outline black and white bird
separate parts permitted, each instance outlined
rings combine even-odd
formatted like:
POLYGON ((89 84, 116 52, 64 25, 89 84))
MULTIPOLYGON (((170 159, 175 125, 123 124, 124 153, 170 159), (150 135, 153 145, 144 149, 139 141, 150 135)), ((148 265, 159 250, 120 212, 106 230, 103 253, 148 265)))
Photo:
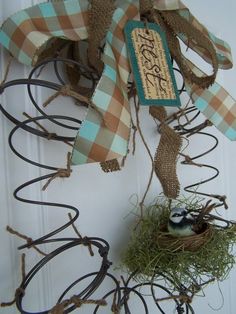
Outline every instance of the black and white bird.
POLYGON ((172 235, 177 236, 188 236, 196 234, 193 227, 194 227, 195 219, 185 208, 178 208, 176 207, 171 210, 168 223, 168 230, 172 235))

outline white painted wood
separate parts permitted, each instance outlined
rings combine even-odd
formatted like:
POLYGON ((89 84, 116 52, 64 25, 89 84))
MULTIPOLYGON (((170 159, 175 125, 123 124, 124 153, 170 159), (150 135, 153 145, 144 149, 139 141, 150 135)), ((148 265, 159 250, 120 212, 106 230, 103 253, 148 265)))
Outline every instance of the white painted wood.
MULTIPOLYGON (((141 143, 137 140, 137 148, 135 158, 131 154, 127 159, 125 168, 121 172, 113 174, 102 173, 98 165, 91 164, 73 168, 72 176, 68 179, 57 179, 49 187, 46 192, 41 192, 40 185, 36 185, 23 192, 24 196, 45 200, 67 203, 79 207, 80 215, 77 226, 83 235, 103 237, 108 240, 111 246, 110 258, 113 262, 112 270, 119 266, 121 252, 129 237, 131 223, 135 217, 131 214, 133 198, 129 198, 133 195, 142 196, 149 175, 150 165, 148 157, 144 151, 141 143)), ((0 301, 8 300, 12 296, 20 280, 19 264, 20 254, 16 247, 23 242, 11 236, 5 232, 5 226, 10 225, 18 230, 35 238, 61 225, 68 219, 66 210, 28 206, 15 201, 12 196, 13 190, 20 184, 45 172, 23 162, 13 155, 7 144, 8 134, 13 125, 0 114, 0 160, 1 178, 0 200, 1 204, 0 235, 1 250, 0 267, 0 301)), ((62 291, 77 277, 86 272, 96 271, 99 266, 99 261, 96 257, 92 259, 78 249, 74 249, 59 257, 42 271, 32 283, 27 291, 25 302, 26 309, 37 312, 53 305, 62 291)), ((187 0, 186 4, 192 10, 193 14, 217 35, 228 41, 232 48, 233 57, 236 57, 236 44, 234 38, 236 2, 230 1, 200 1, 187 0)), ((217 130, 212 130, 220 139, 220 144, 218 148, 208 159, 210 163, 214 161, 222 172, 220 178, 207 186, 208 190, 227 195, 230 208, 226 216, 234 220, 236 215, 234 209, 236 202, 236 195, 234 191, 234 179, 236 175, 235 157, 236 149, 236 144, 225 139, 217 130)), ((38 161, 64 167, 66 158, 67 146, 48 141, 36 139, 22 131, 18 133, 16 137, 17 147, 28 157, 38 161)), ((28 100, 25 88, 11 88, 1 98, 1 102, 13 113, 20 119, 24 110, 33 116, 37 113, 28 100)), ((217 285, 212 285, 205 290, 206 298, 197 298, 193 303, 196 314, 205 313, 210 314, 215 313, 210 306, 217 308, 222 305, 222 299, 220 291, 217 285)), ((229 279, 219 285, 224 296, 224 306, 216 313, 223 314, 235 314, 236 301, 234 295, 236 274, 234 269, 231 274, 229 279)), ((148 108, 141 108, 141 121, 146 139, 154 153, 158 141, 154 125, 148 114, 148 108)), ((40 2, 28 0, 14 1, 1 0, 0 4, 1 22, 8 16, 18 10, 40 2)), ((62 98, 61 101, 52 103, 47 109, 47 113, 68 113, 72 116, 78 116, 78 109, 70 100, 62 98)), ((231 70, 219 73, 218 79, 236 99, 235 82, 236 72, 235 67, 231 70)), ((191 168, 180 166, 179 172, 183 186, 190 183, 197 178, 204 178, 207 174, 191 168)), ((27 76, 28 69, 14 61, 9 78, 27 76)), ((146 202, 151 202, 161 190, 159 183, 155 178, 146 202)), ((41 104, 49 93, 39 88, 33 88, 36 98, 41 104)), ((27 251, 27 270, 39 259, 37 254, 27 251)), ((2 76, 8 57, 6 51, 1 49, 0 72, 2 76)), ((0 313, 13 314, 18 312, 15 308, 0 309, 0 313)), ((43 124, 51 130, 63 134, 64 130, 48 124, 43 124)), ((201 145, 196 137, 190 151, 196 151, 201 145)), ((91 308, 85 306, 81 312, 85 314, 91 313, 91 308)), ((112 286, 107 280, 104 284, 104 290, 112 286)), ((139 304, 134 302, 135 312, 139 313, 139 304)), ((73 234, 72 229, 64 234, 68 236, 73 234)), ((152 304, 150 313, 156 313, 152 304)), ((174 308, 170 307, 167 313, 172 313, 174 308)), ((50 78, 50 73, 45 74, 50 78)), ((81 250, 86 253, 85 248, 81 250)))
MULTIPOLYGON (((19 161, 7 147, 7 142, 8 134, 13 125, 1 117, 2 121, 1 126, 1 142, 3 150, 1 168, 4 178, 5 176, 3 187, 1 190, 4 196, 0 199, 5 201, 1 206, 4 210, 1 217, 5 215, 6 219, 1 219, 1 233, 3 233, 2 239, 6 239, 2 242, 6 248, 5 252, 9 254, 4 254, 5 258, 0 261, 4 264, 1 268, 1 275, 5 274, 3 279, 1 276, 1 288, 0 297, 1 301, 7 300, 13 298, 15 289, 20 281, 19 265, 20 255, 16 247, 22 243, 5 232, 5 227, 9 225, 18 230, 34 236, 44 232, 44 221, 40 207, 31 208, 17 202, 13 199, 12 194, 15 188, 24 182, 40 175, 40 169, 30 167, 26 164, 19 161), (5 280, 8 276, 9 280, 5 280)), ((7 95, 2 96, 3 102, 7 108, 11 107, 10 111, 21 120, 24 111, 34 116, 36 111, 27 98, 26 88, 21 88, 9 91, 7 95)), ((38 139, 31 137, 27 134, 23 134, 17 139, 18 147, 24 150, 25 155, 39 161, 40 153, 38 139)), ((42 275, 36 283, 28 305, 35 305, 35 309, 40 308, 45 308, 44 299, 48 297, 44 293, 43 285, 48 276, 42 275)), ((1 14, 2 12, 1 23, 8 16, 19 10, 32 5, 37 2, 21 0, 23 1, 10 2, 4 1, 1 2, 1 14)), ((10 77, 25 77, 29 69, 14 62, 11 68, 10 77)), ((35 199, 42 197, 38 186, 32 186, 28 191, 29 196, 35 199)), ((1 74, 3 75, 5 66, 10 56, 1 49, 1 74)), ((35 264, 39 257, 33 252, 29 257, 29 265, 35 264)), ((13 313, 13 308, 3 310, 7 313, 13 313)), ((38 93, 35 88, 34 93, 38 93)))

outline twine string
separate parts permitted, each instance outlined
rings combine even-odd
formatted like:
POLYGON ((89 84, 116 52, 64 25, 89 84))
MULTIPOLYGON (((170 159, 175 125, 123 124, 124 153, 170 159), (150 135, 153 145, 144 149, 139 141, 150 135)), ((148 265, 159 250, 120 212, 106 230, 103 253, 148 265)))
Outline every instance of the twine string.
MULTIPOLYGON (((23 111, 23 115, 29 119, 31 119, 33 123, 39 127, 46 135, 47 133, 47 139, 50 140, 54 137, 58 137, 59 136, 55 133, 52 133, 47 130, 42 124, 32 118, 28 113, 24 112, 23 111)), ((63 141, 65 144, 71 147, 73 147, 73 145, 69 142, 65 140, 66 141, 63 141)))
POLYGON ((94 256, 94 252, 93 252, 91 243, 88 241, 86 241, 87 238, 86 237, 82 237, 82 236, 78 230, 78 229, 75 225, 73 221, 73 217, 72 217, 71 213, 68 213, 69 218, 72 223, 71 224, 72 227, 74 231, 77 235, 79 239, 84 240, 83 243, 83 245, 88 247, 89 252, 91 256, 94 256))
POLYGON ((8 59, 4 75, 3 74, 3 79, 0 83, 0 87, 7 81, 8 75, 9 74, 11 65, 13 60, 13 56, 10 55, 9 59, 8 59))
MULTIPOLYGON (((16 303, 16 300, 19 295, 25 295, 25 292, 23 288, 22 289, 20 284, 20 287, 16 289, 15 294, 15 296, 13 300, 9 302, 2 302, 0 305, 0 307, 10 307, 16 303)), ((24 252, 21 256, 21 270, 22 280, 21 285, 24 281, 26 276, 25 263, 25 254, 24 252)))
POLYGON ((69 178, 72 172, 71 165, 71 154, 69 151, 67 154, 67 168, 64 168, 58 169, 56 173, 50 177, 46 183, 42 188, 43 192, 44 191, 47 189, 51 182, 57 178, 69 178))
POLYGON ((86 304, 90 304, 94 305, 105 306, 107 305, 107 302, 103 299, 98 300, 86 299, 82 299, 75 295, 71 297, 71 298, 60 303, 55 305, 50 311, 49 314, 62 314, 64 313, 64 309, 70 305, 72 305, 72 304, 77 308, 79 308, 86 304))
POLYGON ((18 237, 22 239, 26 240, 28 247, 28 248, 32 248, 37 251, 40 255, 47 256, 47 254, 45 253, 36 246, 31 244, 34 242, 33 239, 21 233, 20 233, 9 226, 7 226, 6 229, 9 233, 18 237))
POLYGON ((141 200, 139 204, 140 210, 140 219, 142 220, 144 213, 144 203, 148 192, 151 186, 152 181, 154 173, 154 162, 152 154, 145 138, 141 128, 139 116, 139 112, 140 108, 139 103, 136 96, 133 97, 136 117, 136 125, 137 131, 139 134, 146 150, 151 161, 151 170, 147 185, 145 191, 141 200))

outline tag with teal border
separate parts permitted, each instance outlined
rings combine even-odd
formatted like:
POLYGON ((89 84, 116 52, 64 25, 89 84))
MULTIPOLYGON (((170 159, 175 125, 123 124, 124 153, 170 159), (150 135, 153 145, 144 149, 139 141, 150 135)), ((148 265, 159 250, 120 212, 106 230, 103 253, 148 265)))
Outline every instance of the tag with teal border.
POLYGON ((124 29, 128 53, 136 87, 138 96, 141 104, 144 105, 177 106, 181 106, 179 95, 171 61, 170 54, 165 35, 160 26, 153 23, 144 23, 140 21, 133 21, 128 21, 124 29))

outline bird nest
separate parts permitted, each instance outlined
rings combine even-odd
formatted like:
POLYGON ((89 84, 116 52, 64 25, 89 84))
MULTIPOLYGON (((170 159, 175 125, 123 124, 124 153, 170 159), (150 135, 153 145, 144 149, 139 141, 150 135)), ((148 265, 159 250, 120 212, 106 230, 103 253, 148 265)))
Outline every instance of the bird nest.
POLYGON ((213 220, 211 223, 203 223, 199 232, 195 235, 183 237, 176 237, 168 233, 167 229, 167 225, 169 217, 169 211, 168 204, 156 204, 147 208, 145 215, 136 228, 132 232, 130 241, 126 250, 123 255, 123 264, 129 272, 136 272, 136 276, 140 279, 156 278, 161 274, 165 273, 172 277, 175 282, 180 282, 186 285, 191 285, 193 278, 198 282, 201 282, 202 278, 206 276, 211 279, 223 280, 227 277, 235 262, 235 255, 233 251, 233 247, 236 242, 236 228, 235 224, 230 224, 224 228, 215 225, 213 220))

